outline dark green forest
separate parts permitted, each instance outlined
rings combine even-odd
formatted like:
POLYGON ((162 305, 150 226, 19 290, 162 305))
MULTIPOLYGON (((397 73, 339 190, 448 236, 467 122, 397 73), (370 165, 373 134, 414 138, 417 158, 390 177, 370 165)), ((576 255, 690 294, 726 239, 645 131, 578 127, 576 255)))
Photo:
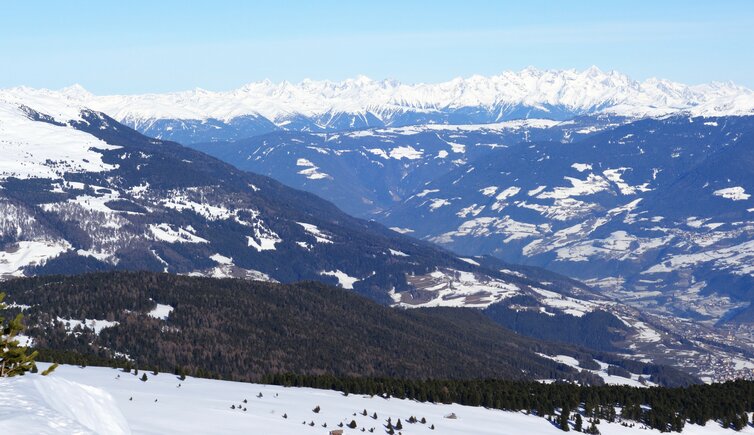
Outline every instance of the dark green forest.
MULTIPOLYGON (((25 312, 29 335, 34 337, 43 357, 55 355, 60 362, 95 363, 127 354, 135 365, 170 370, 180 367, 192 374, 212 374, 228 379, 250 381, 275 373, 423 379, 463 379, 496 378, 515 380, 553 379, 574 380, 589 384, 600 384, 602 379, 588 371, 580 371, 539 355, 570 355, 589 367, 595 357, 605 358, 603 354, 583 348, 524 337, 498 325, 478 310, 450 308, 416 309, 408 310, 385 307, 349 291, 314 282, 278 284, 226 279, 222 280, 140 272, 118 273, 113 272, 64 277, 54 276, 19 279, 1 284, 10 301, 31 306, 25 312), (70 333, 60 319, 98 319, 118 322, 117 326, 103 329, 99 335, 84 327, 70 333), (158 302, 175 308, 166 320, 151 318, 147 314, 158 302)), ((662 385, 685 385, 697 382, 694 378, 672 368, 628 361, 612 356, 611 364, 621 365, 662 385)))

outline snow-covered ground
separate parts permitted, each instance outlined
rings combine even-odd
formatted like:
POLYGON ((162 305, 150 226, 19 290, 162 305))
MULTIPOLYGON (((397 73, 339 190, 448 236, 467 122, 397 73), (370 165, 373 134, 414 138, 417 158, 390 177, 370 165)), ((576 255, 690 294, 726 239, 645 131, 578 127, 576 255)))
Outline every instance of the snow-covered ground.
MULTIPOLYGON (((514 284, 480 274, 452 269, 439 269, 428 274, 407 276, 408 282, 418 290, 421 295, 418 299, 413 292, 398 292, 391 290, 390 295, 396 305, 409 308, 442 306, 451 307, 469 307, 484 308, 494 303, 521 293, 521 289, 514 284)), ((470 264, 478 263, 474 260, 466 258, 458 258, 470 264)))
POLYGON ((350 276, 344 272, 337 270, 334 271, 324 271, 320 272, 321 275, 328 276, 332 276, 338 279, 339 285, 345 289, 353 289, 353 284, 361 279, 350 276))
MULTIPOLYGON (((561 430, 544 419, 519 413, 456 405, 438 405, 404 400, 354 395, 345 396, 340 392, 188 378, 182 381, 172 374, 162 373, 156 376, 147 371, 148 380, 143 382, 136 376, 111 368, 60 366, 49 378, 37 375, 0 379, 0 433, 45 435, 50 434, 195 434, 327 434, 340 423, 356 422, 357 429, 344 428, 344 434, 362 433, 361 429, 375 428, 374 434, 382 434, 388 416, 395 423, 400 418, 403 424, 402 434, 476 434, 516 435, 559 434, 561 430), (411 424, 405 421, 412 415, 428 422, 411 424), (444 418, 452 413, 456 415, 456 419, 444 418), (365 408, 369 416, 360 415, 365 408), (319 405, 320 413, 312 412, 319 405), (379 417, 375 420, 370 417, 375 413, 379 417)), ((639 425, 633 428, 602 422, 599 427, 604 435, 660 433, 652 430, 642 430, 639 425)), ((734 434, 711 422, 704 427, 687 425, 684 434, 734 434)), ((749 427, 739 433, 754 434, 754 428, 749 427)))
MULTIPOLYGON (((15 178, 39 178, 62 179, 66 173, 95 172, 110 171, 117 168, 115 165, 104 163, 100 151, 118 149, 119 147, 111 145, 90 135, 66 125, 60 125, 32 120, 24 107, 13 102, 9 103, 6 93, 0 91, 0 179, 15 178)), ((35 104, 32 109, 39 110, 46 109, 45 114, 55 117, 62 123, 79 119, 79 113, 84 108, 69 104, 59 99, 51 98, 41 102, 30 95, 23 102, 35 104)))

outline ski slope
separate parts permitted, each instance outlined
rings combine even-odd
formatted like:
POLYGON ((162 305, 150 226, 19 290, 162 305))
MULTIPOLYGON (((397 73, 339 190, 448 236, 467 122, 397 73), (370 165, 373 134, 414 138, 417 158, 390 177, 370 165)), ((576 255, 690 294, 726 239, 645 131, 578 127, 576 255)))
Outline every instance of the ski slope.
MULTIPOLYGON (((139 380, 144 371, 136 375, 111 368, 60 366, 49 378, 31 374, 21 377, 0 379, 0 433, 7 434, 156 434, 264 434, 273 435, 304 434, 327 434, 341 422, 345 425, 355 420, 357 429, 344 428, 344 434, 368 433, 373 426, 377 435, 385 433, 384 425, 389 416, 395 424, 400 417, 403 424, 402 434, 507 435, 561 434, 561 430, 544 419, 519 413, 455 405, 439 405, 403 400, 353 395, 345 396, 339 392, 191 378, 182 381, 172 374, 162 373, 156 376, 147 371, 148 381, 139 380), (412 415, 419 419, 426 418, 426 424, 405 422, 412 415), (454 413, 457 419, 445 418, 454 413), (319 405, 320 413, 312 412, 319 405), (368 416, 360 415, 365 408, 368 416)), ((604 422, 598 426, 604 435, 660 433, 652 430, 642 430, 638 424, 634 429, 604 422)), ((687 425, 684 434, 734 434, 710 422, 706 427, 687 425)), ((750 427, 739 433, 754 434, 754 428, 750 427)))

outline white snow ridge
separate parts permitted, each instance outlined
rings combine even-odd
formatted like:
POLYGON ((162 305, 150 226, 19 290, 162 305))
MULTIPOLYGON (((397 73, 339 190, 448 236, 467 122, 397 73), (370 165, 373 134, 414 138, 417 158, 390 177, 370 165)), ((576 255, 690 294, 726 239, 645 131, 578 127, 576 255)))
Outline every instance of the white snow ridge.
MULTIPOLYGON (((267 81, 251 83, 227 92, 214 92, 202 89, 162 94, 95 96, 81 89, 74 92, 62 89, 57 94, 80 105, 107 113, 120 121, 143 122, 160 119, 204 120, 212 118, 226 122, 244 115, 261 115, 284 127, 294 115, 315 116, 330 113, 362 114, 372 112, 386 119, 392 114, 410 110, 428 111, 466 107, 481 107, 489 109, 522 105, 533 107, 562 106, 578 114, 593 112, 610 113, 627 116, 659 116, 677 112, 689 112, 698 116, 754 115, 754 91, 729 83, 716 83, 692 86, 654 78, 638 82, 616 71, 604 72, 595 67, 584 70, 540 70, 530 67, 517 72, 509 71, 487 77, 477 75, 433 84, 406 84, 391 80, 373 80, 362 76, 340 82, 305 80, 297 84, 285 82, 277 84, 267 81)), ((0 91, 0 99, 37 98, 57 93, 53 91, 16 88, 0 91)), ((396 151, 394 158, 415 158, 415 150, 407 148, 396 151)))

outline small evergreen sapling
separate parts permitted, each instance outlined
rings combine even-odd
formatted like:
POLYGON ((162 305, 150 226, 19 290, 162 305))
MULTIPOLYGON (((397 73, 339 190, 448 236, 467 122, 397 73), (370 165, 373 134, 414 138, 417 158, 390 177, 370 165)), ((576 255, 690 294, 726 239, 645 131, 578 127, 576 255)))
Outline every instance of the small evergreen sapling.
POLYGON ((58 363, 55 363, 53 364, 41 373, 44 376, 46 376, 53 372, 59 365, 58 363))
MULTIPOLYGON (((6 323, 4 318, 0 316, 0 377, 9 377, 23 374, 33 369, 35 365, 34 361, 38 353, 35 351, 27 355, 28 347, 20 345, 17 336, 23 331, 24 327, 22 323, 23 314, 19 314, 14 318, 6 323)), ((0 310, 6 309, 6 305, 3 302, 6 293, 0 293, 0 310)), ((49 374, 57 366, 55 365, 44 372, 43 375, 49 374)))

